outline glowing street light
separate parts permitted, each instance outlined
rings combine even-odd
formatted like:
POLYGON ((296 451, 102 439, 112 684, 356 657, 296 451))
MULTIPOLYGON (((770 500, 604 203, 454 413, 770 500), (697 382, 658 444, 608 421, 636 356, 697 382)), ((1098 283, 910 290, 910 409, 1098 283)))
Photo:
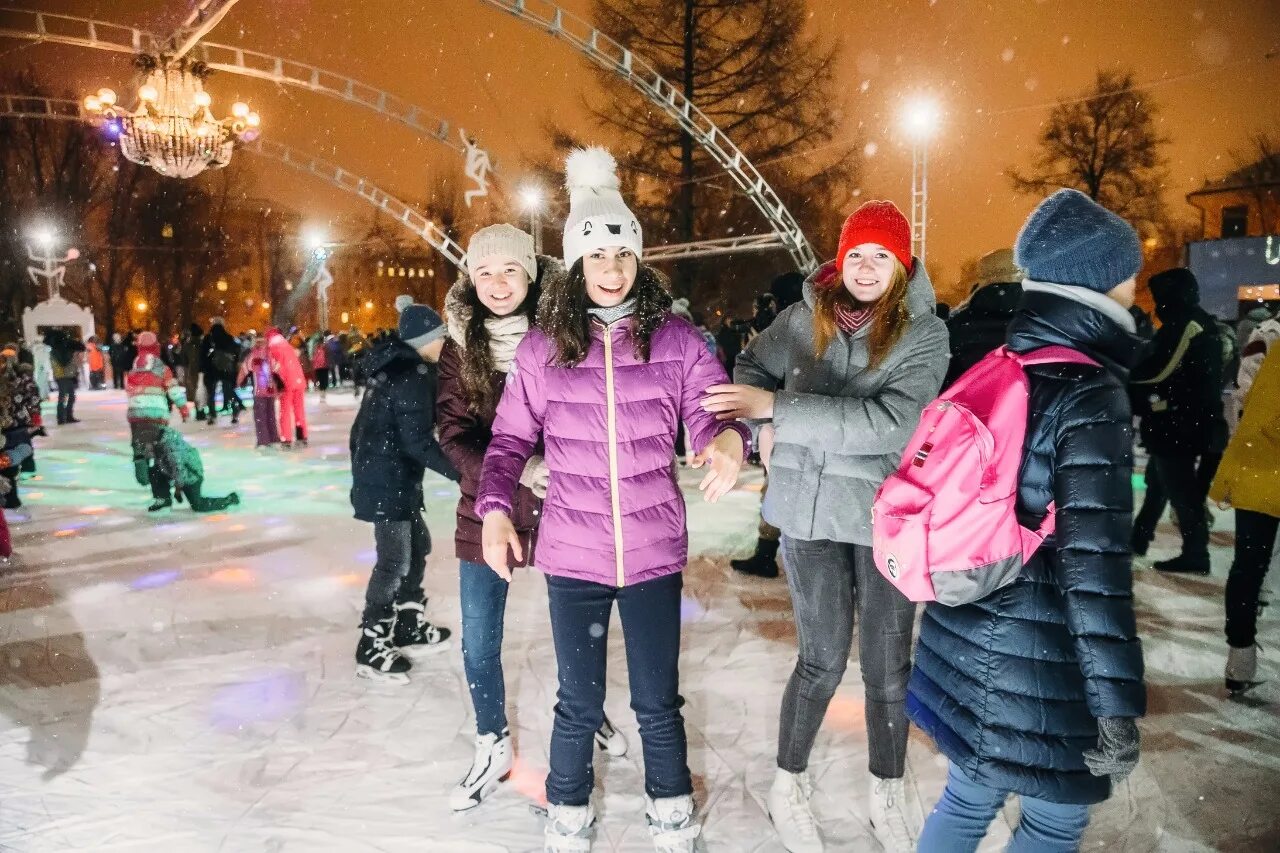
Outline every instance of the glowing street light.
POLYGON ((524 209, 530 216, 531 232, 534 238, 535 253, 542 253, 542 248, 541 220, 540 215, 545 205, 545 198, 542 190, 539 186, 530 185, 520 191, 520 198, 524 209))
POLYGON ((36 244, 47 252, 52 250, 56 240, 56 234, 51 228, 45 227, 41 227, 34 232, 32 236, 36 244))
POLYGON ((933 136, 939 123, 939 109, 932 100, 918 99, 909 103, 904 113, 904 125, 912 141, 912 206, 911 221, 913 253, 923 264, 926 254, 927 202, 927 148, 929 139, 933 136))

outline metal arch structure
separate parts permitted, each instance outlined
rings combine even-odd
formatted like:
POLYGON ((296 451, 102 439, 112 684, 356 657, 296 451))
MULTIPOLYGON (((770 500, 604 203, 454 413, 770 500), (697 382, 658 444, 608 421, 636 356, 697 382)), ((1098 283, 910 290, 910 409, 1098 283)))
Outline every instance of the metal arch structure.
MULTIPOLYGON (((243 48, 201 41, 189 49, 188 54, 216 70, 304 89, 363 107, 408 127, 418 134, 447 146, 456 153, 465 155, 467 149, 456 137, 449 122, 395 95, 350 77, 307 64, 243 48)), ((165 46, 162 39, 152 32, 98 20, 23 9, 0 9, 0 36, 36 42, 46 42, 130 54, 162 50, 165 46)), ((495 164, 491 171, 502 174, 495 164)))
POLYGON ((788 248, 776 233, 771 232, 764 234, 715 239, 681 244, 673 244, 645 249, 643 257, 646 262, 661 261, 673 261, 738 253, 770 251, 788 248))
POLYGON ((563 39, 601 67, 616 74, 668 114, 707 151, 760 210, 801 271, 807 273, 817 268, 818 261, 812 248, 793 216, 766 180, 735 144, 700 110, 645 60, 580 18, 545 0, 480 0, 534 26, 555 38, 563 39))
MULTIPOLYGON (((460 270, 465 269, 465 250, 434 223, 405 203, 366 179, 328 161, 308 155, 282 144, 260 139, 238 148, 282 163, 356 196, 386 213, 414 235, 438 251, 460 270)), ((0 117, 35 118, 91 122, 92 118, 78 101, 7 94, 0 94, 0 117)))

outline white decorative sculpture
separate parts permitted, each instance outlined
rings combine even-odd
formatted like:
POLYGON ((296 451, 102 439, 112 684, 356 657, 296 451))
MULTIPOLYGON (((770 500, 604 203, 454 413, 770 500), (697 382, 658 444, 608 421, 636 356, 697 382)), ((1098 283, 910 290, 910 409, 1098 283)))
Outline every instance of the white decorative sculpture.
POLYGON ((465 173, 466 177, 476 182, 478 188, 465 191, 464 200, 469 209, 472 205, 473 198, 488 196, 487 172, 492 168, 487 151, 478 147, 474 140, 470 139, 464 130, 460 128, 459 133, 465 148, 465 173))
POLYGON ((64 282, 66 264, 79 258, 79 250, 70 247, 62 258, 52 254, 52 239, 41 239, 41 254, 28 245, 28 256, 35 266, 28 266, 27 271, 38 288, 44 279, 48 291, 48 298, 34 306, 26 308, 23 314, 23 334, 26 341, 30 344, 43 337, 42 330, 52 327, 67 328, 74 331, 81 341, 95 334, 94 318, 90 310, 69 302, 61 297, 60 290, 64 282))

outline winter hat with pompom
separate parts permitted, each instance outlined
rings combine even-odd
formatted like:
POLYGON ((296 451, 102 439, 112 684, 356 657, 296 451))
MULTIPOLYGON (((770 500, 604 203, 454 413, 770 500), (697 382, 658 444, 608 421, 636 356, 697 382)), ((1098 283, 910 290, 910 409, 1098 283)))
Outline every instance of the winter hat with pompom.
POLYGON ((564 227, 563 246, 565 267, 570 268, 587 253, 607 247, 620 246, 632 250, 639 260, 642 255, 642 228, 620 195, 616 161, 605 148, 593 147, 573 150, 566 159, 566 185, 570 198, 570 211, 564 227))
POLYGON ((402 294, 397 296, 394 302, 395 308, 398 314, 402 312, 407 307, 415 303, 414 297, 409 294, 402 294))

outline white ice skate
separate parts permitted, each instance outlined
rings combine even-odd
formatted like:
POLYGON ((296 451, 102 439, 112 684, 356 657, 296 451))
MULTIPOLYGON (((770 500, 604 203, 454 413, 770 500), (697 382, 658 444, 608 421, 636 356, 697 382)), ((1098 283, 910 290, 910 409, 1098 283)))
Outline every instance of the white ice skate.
POLYGON ((513 753, 510 735, 506 730, 501 734, 481 734, 476 737, 473 764, 465 777, 452 791, 449 799, 450 807, 455 811, 465 811, 475 807, 503 782, 509 779, 513 763, 513 753))
POLYGON ((555 805, 550 803, 546 811, 546 825, 544 831, 544 853, 587 853, 591 850, 596 818, 593 808, 590 804, 583 806, 555 805))
POLYGON ((598 748, 606 752, 613 757, 624 757, 628 750, 628 742, 624 735, 616 729, 606 715, 603 723, 593 737, 598 748))
POLYGON ((790 853, 823 853, 824 846, 811 805, 812 785, 807 772, 793 774, 778 768, 767 798, 767 812, 785 849, 790 853))
POLYGON ((696 819, 692 795, 684 795, 676 797, 654 799, 646 798, 647 805, 646 818, 653 842, 655 853, 703 853, 705 846, 701 834, 701 823, 696 819))
POLYGON ((903 779, 880 779, 871 775, 868 808, 871 825, 877 839, 886 853, 912 853, 915 849, 920 826, 906 800, 906 787, 903 779))

